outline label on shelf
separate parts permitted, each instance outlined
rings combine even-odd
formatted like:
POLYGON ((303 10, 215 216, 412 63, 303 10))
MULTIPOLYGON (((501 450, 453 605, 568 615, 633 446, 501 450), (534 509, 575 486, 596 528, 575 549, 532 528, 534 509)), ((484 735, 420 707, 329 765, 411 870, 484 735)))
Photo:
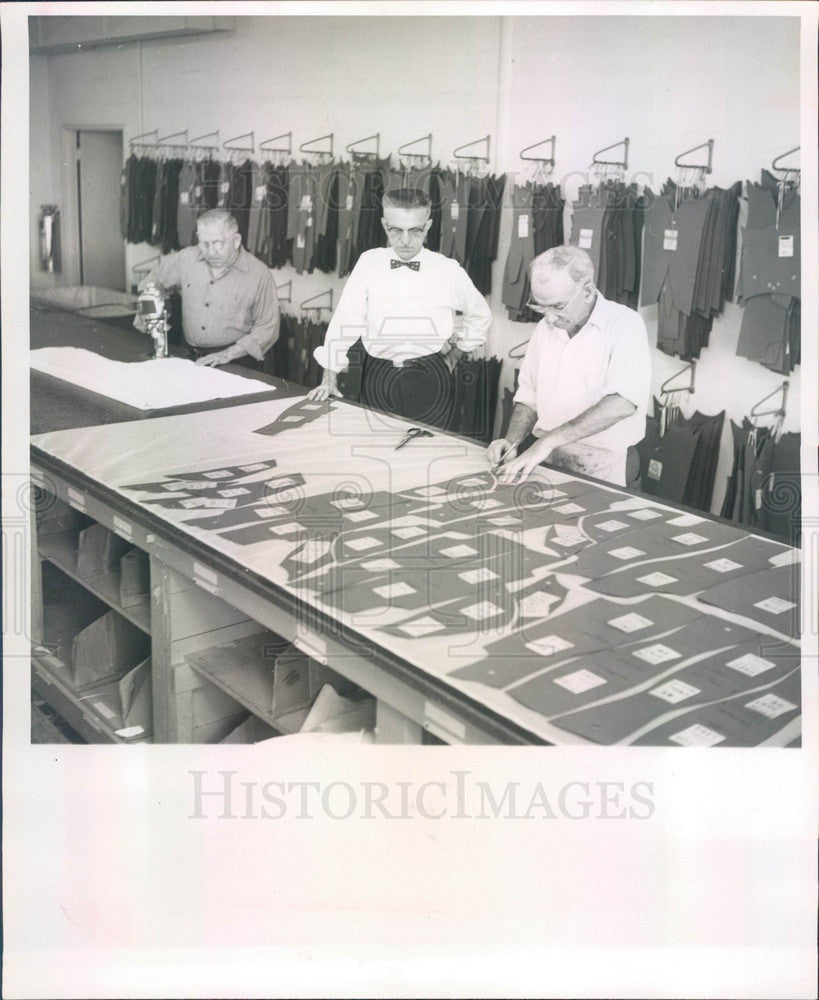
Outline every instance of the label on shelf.
POLYGON ((194 578, 194 583, 213 594, 218 594, 218 575, 217 573, 198 563, 194 562, 193 566, 194 578))
POLYGON ((441 738, 451 742, 455 738, 464 740, 466 736, 466 730, 465 725, 435 704, 428 701, 424 703, 424 727, 433 732, 441 738))
POLYGON ((133 541, 133 527, 131 523, 115 515, 114 514, 112 525, 113 531, 128 541, 133 541))
POLYGON ((70 487, 67 490, 67 498, 70 505, 82 512, 85 512, 86 508, 86 499, 83 493, 70 487))

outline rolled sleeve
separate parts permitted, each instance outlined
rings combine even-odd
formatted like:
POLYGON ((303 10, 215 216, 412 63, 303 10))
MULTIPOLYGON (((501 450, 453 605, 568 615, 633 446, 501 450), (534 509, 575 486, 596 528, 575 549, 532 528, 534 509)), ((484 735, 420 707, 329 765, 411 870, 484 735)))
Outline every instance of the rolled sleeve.
POLYGON ((537 376, 539 364, 539 337, 537 329, 528 345, 519 373, 518 387, 514 397, 514 403, 520 403, 537 412, 537 376))
POLYGON ((247 354, 260 361, 279 338, 280 314, 279 302, 273 273, 269 270, 261 277, 251 311, 253 325, 247 334, 239 338, 236 342, 247 354))
POLYGON ((465 353, 472 353, 484 347, 487 339, 487 333, 492 321, 492 313, 484 297, 476 288, 464 269, 458 265, 456 283, 456 293, 460 310, 463 314, 463 325, 457 332, 455 343, 458 348, 465 353))
POLYGON ((181 258, 179 252, 175 252, 162 257, 143 280, 138 285, 140 292, 148 285, 153 283, 160 285, 165 291, 181 286, 181 258))

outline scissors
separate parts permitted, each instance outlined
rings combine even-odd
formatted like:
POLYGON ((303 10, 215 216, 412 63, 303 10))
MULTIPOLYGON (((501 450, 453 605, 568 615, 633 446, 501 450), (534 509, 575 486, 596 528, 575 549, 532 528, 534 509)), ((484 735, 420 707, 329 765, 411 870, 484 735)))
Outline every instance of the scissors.
POLYGON ((432 438, 433 434, 429 431, 418 427, 409 429, 404 436, 395 447, 394 451, 399 449, 415 438, 428 436, 432 438))

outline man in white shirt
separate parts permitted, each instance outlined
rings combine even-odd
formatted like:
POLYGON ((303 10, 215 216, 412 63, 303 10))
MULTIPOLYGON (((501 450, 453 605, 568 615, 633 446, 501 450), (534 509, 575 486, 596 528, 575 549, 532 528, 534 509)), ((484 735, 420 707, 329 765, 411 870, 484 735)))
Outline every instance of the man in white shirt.
POLYGON ((431 224, 430 200, 421 190, 396 188, 383 195, 383 224, 390 247, 372 249, 361 255, 345 285, 322 346, 314 354, 325 371, 322 383, 308 395, 313 399, 325 399, 330 395, 339 395, 336 375, 347 367, 349 348, 361 337, 365 353, 362 375, 361 402, 370 407, 445 428, 454 402, 454 382, 452 372, 461 355, 473 353, 484 345, 491 318, 489 307, 459 263, 422 246, 431 224))
POLYGON ((563 245, 546 251, 532 262, 530 277, 533 301, 529 305, 544 315, 530 342, 521 368, 514 406, 506 436, 489 444, 488 459, 504 482, 527 477, 538 464, 547 461, 568 471, 576 471, 625 487, 627 448, 644 438, 651 373, 649 346, 644 322, 636 311, 605 299, 595 287, 592 259, 581 248, 563 245), (518 456, 519 446, 533 432, 536 442, 518 456))

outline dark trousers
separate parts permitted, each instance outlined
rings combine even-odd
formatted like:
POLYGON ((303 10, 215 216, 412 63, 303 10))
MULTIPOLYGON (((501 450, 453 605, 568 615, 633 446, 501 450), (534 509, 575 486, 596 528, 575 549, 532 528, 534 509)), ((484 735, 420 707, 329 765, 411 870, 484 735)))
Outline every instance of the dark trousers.
POLYGON ((439 352, 407 361, 399 368, 390 362, 365 354, 361 392, 361 401, 364 405, 405 418, 445 429, 450 421, 454 399, 453 376, 439 352))

